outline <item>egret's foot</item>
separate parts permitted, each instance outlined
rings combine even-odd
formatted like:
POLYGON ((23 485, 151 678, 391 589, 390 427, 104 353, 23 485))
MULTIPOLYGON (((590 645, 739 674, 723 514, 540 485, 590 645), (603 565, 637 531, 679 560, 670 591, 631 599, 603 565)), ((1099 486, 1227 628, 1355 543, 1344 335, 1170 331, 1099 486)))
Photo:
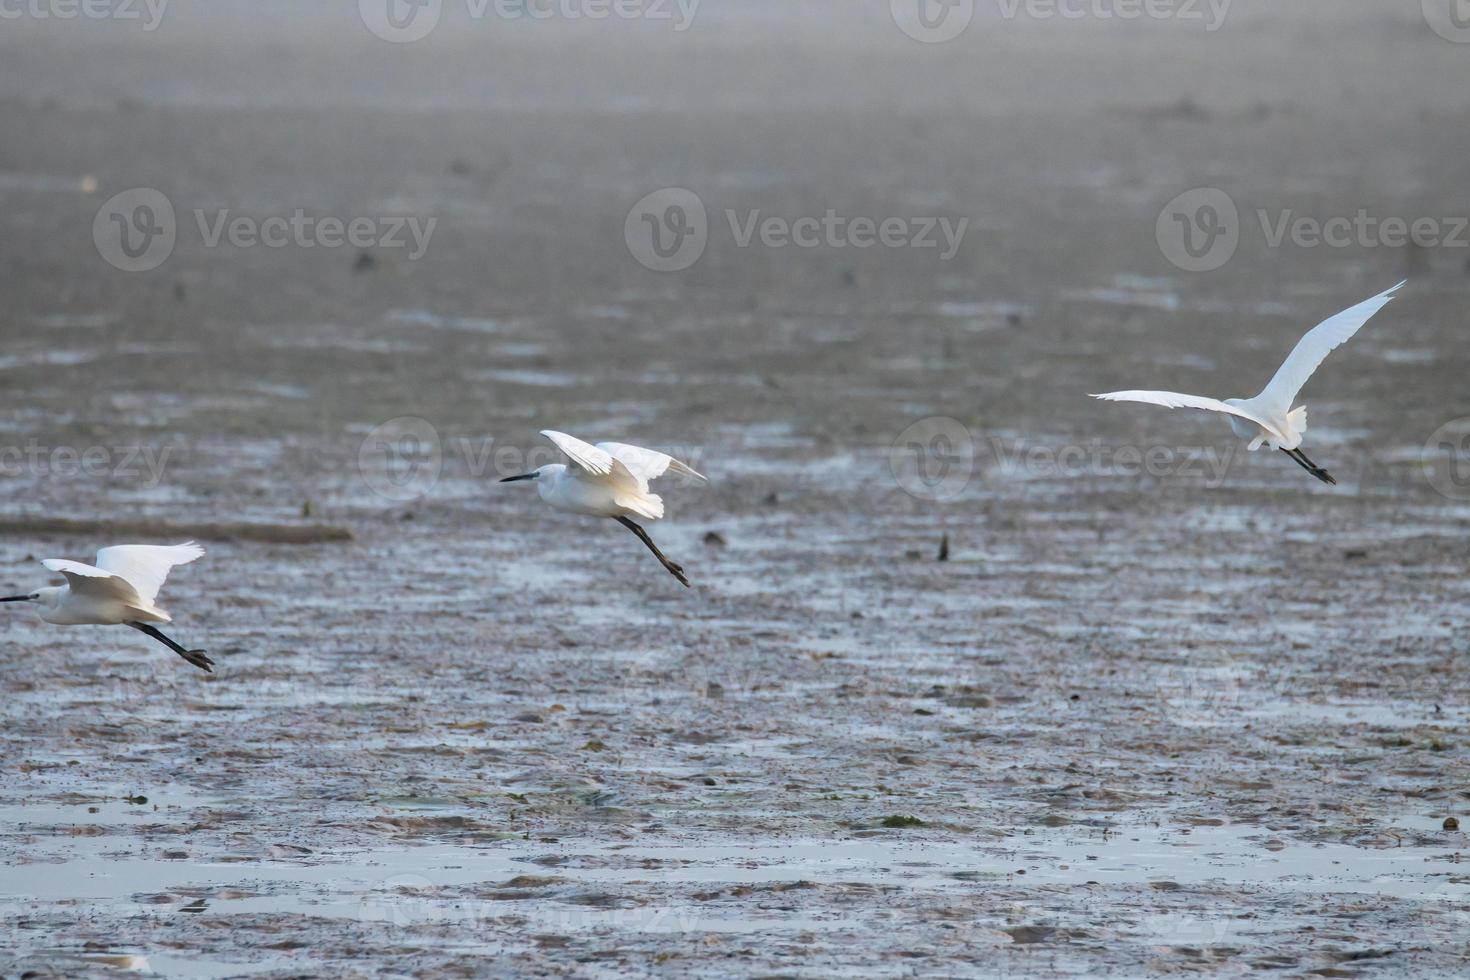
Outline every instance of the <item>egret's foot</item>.
POLYGON ((1304 465, 1313 476, 1327 484, 1336 486, 1337 482, 1333 476, 1326 470, 1316 464, 1311 460, 1300 450, 1296 450, 1296 456, 1304 465))
POLYGON ((213 661, 206 655, 206 651, 202 650, 187 650, 178 653, 180 656, 192 665, 207 672, 212 672, 213 661))
POLYGON ((188 650, 151 625, 137 622, 130 622, 126 625, 155 639, 162 643, 189 663, 207 672, 212 672, 213 661, 205 655, 207 651, 201 650, 188 650))

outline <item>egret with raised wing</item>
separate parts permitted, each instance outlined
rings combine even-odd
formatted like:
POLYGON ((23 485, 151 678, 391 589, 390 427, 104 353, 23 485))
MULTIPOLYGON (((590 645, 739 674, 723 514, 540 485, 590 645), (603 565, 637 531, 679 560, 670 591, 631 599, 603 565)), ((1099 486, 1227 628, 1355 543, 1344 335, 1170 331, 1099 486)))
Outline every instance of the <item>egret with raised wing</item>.
POLYGON ((172 623, 171 617, 154 603, 172 567, 192 562, 206 554, 201 546, 191 542, 174 546, 125 545, 100 549, 94 566, 63 559, 46 559, 41 564, 66 578, 66 585, 41 589, 28 595, 0 598, 0 602, 38 602, 42 620, 53 625, 126 625, 163 643, 189 663, 208 672, 214 663, 202 650, 188 650, 163 634, 152 623, 172 623))
POLYGON ((667 558, 635 519, 658 520, 664 516, 663 500, 649 489, 649 482, 670 472, 701 481, 706 479, 687 465, 661 452, 620 443, 606 442, 592 445, 560 432, 546 430, 542 432, 570 459, 570 464, 550 464, 528 473, 504 478, 501 483, 534 480, 541 498, 554 509, 575 514, 614 519, 635 534, 658 559, 665 568, 687 588, 690 584, 682 567, 667 558))
POLYGON ((1306 406, 1292 407, 1302 388, 1331 351, 1349 340, 1375 315, 1392 300, 1405 283, 1401 283, 1389 290, 1341 313, 1316 326, 1302 338, 1263 391, 1254 398, 1217 400, 1213 398, 1165 391, 1129 390, 1091 396, 1106 401, 1139 402, 1173 408, 1191 408, 1227 415, 1235 435, 1249 441, 1249 450, 1255 452, 1264 444, 1280 449, 1319 480, 1335 485, 1336 481, 1331 474, 1311 461, 1299 448, 1307 428, 1306 406))

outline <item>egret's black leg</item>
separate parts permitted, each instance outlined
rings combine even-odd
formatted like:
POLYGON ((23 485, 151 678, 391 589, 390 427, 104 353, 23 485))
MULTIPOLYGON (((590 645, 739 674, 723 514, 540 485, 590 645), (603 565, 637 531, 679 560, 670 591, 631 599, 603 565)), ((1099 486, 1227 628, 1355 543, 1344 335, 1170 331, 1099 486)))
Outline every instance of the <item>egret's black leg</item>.
POLYGON ((628 518, 619 516, 616 520, 635 534, 649 549, 658 559, 668 571, 686 587, 690 587, 690 583, 681 566, 669 560, 661 551, 642 527, 628 518))
POLYGON ((1303 462, 1293 451, 1282 448, 1281 451, 1300 466, 1306 469, 1310 472, 1312 468, 1303 462))
POLYGON ((1336 485, 1336 481, 1329 472, 1313 463, 1301 450, 1283 450, 1288 456, 1319 480, 1330 485, 1336 485))
POLYGON ((130 621, 127 625, 163 643, 189 663, 207 672, 212 672, 213 661, 205 655, 207 651, 201 650, 187 650, 151 625, 130 621))

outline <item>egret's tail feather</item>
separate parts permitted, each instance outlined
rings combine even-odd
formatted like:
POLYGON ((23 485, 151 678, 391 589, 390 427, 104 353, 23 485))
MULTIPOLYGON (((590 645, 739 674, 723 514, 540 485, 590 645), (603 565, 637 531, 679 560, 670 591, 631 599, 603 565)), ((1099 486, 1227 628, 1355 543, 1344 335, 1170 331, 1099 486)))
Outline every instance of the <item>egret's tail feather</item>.
POLYGON ((126 610, 132 620, 150 623, 172 623, 171 616, 165 611, 153 605, 146 606, 129 606, 126 610))
POLYGON ((645 492, 641 493, 625 491, 618 494, 615 502, 620 506, 645 519, 654 520, 661 519, 664 515, 664 504, 661 497, 657 494, 645 492))

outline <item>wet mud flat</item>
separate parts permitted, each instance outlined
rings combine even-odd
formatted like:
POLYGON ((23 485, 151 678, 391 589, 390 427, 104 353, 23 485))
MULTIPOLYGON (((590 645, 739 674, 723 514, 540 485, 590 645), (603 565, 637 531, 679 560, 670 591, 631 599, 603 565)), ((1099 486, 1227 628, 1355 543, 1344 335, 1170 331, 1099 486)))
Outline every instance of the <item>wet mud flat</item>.
POLYGON ((727 84, 761 29, 665 48, 638 39, 605 50, 606 93, 556 86, 517 45, 493 53, 531 73, 514 87, 475 48, 395 52, 391 88, 353 89, 373 48, 329 47, 298 61, 261 40, 231 96, 181 84, 207 43, 5 50, 0 75, 31 96, 0 102, 0 126, 35 138, 0 144, 8 301, 0 317, 0 444, 45 450, 3 478, 0 591, 39 585, 38 557, 84 558, 101 543, 60 520, 217 530, 205 561, 177 570, 163 595, 181 636, 220 664, 208 677, 138 637, 52 628, 8 609, 0 643, 0 974, 197 976, 540 975, 1463 975, 1470 949, 1468 698, 1470 500, 1423 453, 1432 432, 1467 414, 1463 254, 1269 249, 1249 238, 1229 266, 1200 277, 1170 267, 1154 241, 1157 212, 1182 189, 1213 182, 1249 207, 1451 215, 1467 134, 1455 49, 1345 5, 1323 8, 1338 47, 1273 57, 1289 40, 1244 15, 1231 42, 1254 70, 1211 85, 1214 46, 1174 49, 1140 69, 1126 34, 985 35, 975 58, 861 38, 803 41, 806 86, 751 94, 727 84), (408 210, 441 217, 423 259, 302 251, 212 251, 186 239, 156 276, 101 268, 89 234, 99 200, 70 181, 90 173, 105 189, 156 184, 188 208, 408 210), (1227 453, 1229 431, 1198 418, 1088 403, 1085 392, 1151 384, 1201 390, 1265 379, 1301 328, 1402 278, 1416 262, 1415 283, 1308 388, 1313 454, 1341 483, 1327 490, 1271 454, 1227 453), (712 212, 946 214, 974 219, 960 254, 748 251, 715 234, 701 263, 672 278, 639 268, 621 237, 631 203, 663 184, 696 188, 712 212), (624 531, 549 514, 529 490, 493 482, 545 426, 679 449, 712 483, 667 488, 670 517, 649 530, 696 583, 685 592, 624 531), (916 477, 901 433, 928 416, 954 419, 973 448, 971 479, 952 493, 916 477), (436 444, 401 446, 390 474, 363 445, 383 423, 408 415, 430 422, 436 444), (298 543, 232 532, 237 525, 346 528, 351 539, 298 543), (1116 448, 1178 450, 1168 473, 1138 473, 1116 448), (117 465, 77 474, 50 450, 95 446, 117 465), (1374 86, 1333 73, 1371 47, 1385 67, 1374 86), (288 100, 279 79, 316 81, 317 103, 288 100), (427 102, 438 62, 457 94, 427 102), (1044 80, 1021 85, 1037 50, 1048 51, 1044 80), (110 64, 122 94, 89 77, 110 64))

